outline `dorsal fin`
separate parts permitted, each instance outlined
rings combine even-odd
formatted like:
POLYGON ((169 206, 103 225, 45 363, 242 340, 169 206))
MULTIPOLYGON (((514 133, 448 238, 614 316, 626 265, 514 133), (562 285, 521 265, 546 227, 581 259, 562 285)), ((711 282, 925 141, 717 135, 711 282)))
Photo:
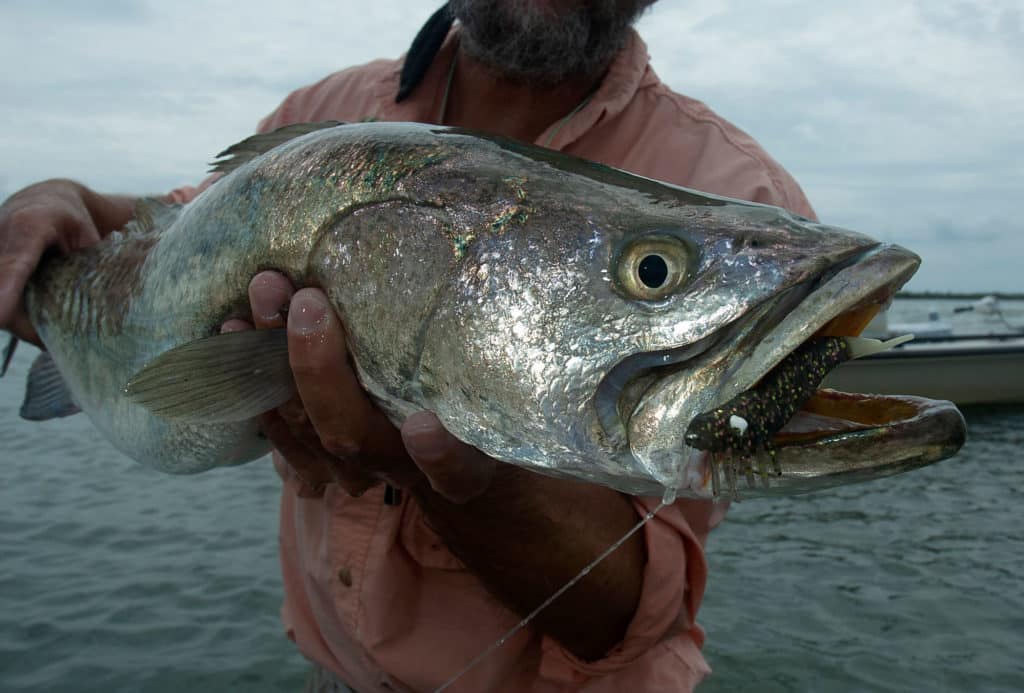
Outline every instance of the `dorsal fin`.
POLYGON ((346 123, 339 121, 321 121, 300 123, 284 126, 267 133, 263 133, 251 136, 229 147, 217 155, 215 161, 211 163, 210 173, 229 173, 240 166, 287 141, 315 131, 339 126, 346 123))
POLYGON ((135 201, 133 217, 123 230, 124 233, 129 233, 153 231, 161 231, 169 227, 178 217, 183 205, 175 203, 166 203, 154 198, 144 197, 135 201))

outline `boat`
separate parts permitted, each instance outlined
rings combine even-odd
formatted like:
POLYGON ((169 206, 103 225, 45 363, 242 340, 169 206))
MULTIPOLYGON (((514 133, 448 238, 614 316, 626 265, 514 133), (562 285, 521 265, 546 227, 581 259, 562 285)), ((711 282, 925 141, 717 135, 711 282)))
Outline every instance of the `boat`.
POLYGON ((889 323, 884 312, 864 331, 864 336, 885 338, 914 333, 913 340, 889 350, 844 363, 825 378, 823 386, 843 391, 884 394, 907 394, 952 401, 959 405, 1024 403, 1024 329, 1010 325, 1003 315, 996 298, 988 296, 970 305, 956 308, 954 314, 970 311, 996 316, 1002 323, 1002 330, 986 333, 957 333, 952 322, 940 318, 937 311, 932 311, 926 323, 889 323))

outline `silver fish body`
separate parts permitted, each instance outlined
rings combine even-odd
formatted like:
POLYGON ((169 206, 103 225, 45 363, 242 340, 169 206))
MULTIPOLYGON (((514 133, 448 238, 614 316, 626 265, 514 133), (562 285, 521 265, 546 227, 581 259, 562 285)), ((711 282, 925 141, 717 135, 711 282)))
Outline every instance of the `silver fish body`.
MULTIPOLYGON (((157 357, 216 333, 225 319, 248 316, 247 283, 260 270, 278 269, 298 286, 322 286, 345 325, 352 357, 363 386, 396 424, 418 409, 433 410, 452 433, 494 457, 540 471, 598 482, 633 494, 659 494, 667 487, 685 495, 712 496, 707 455, 687 448, 682 439, 690 419, 750 387, 805 340, 825 329, 854 335, 863 326, 860 317, 886 303, 920 263, 914 254, 857 233, 813 223, 777 208, 697 193, 537 148, 454 129, 412 124, 370 123, 320 129, 249 157, 185 208, 143 208, 143 219, 91 249, 45 263, 26 292, 30 315, 75 402, 119 449, 142 463, 179 474, 253 460, 269 450, 251 414, 277 400, 198 370, 178 373, 178 397, 246 399, 241 420, 208 415, 199 420, 157 416, 126 393, 126 384, 157 357)), ((767 487, 775 492, 801 492, 821 479, 863 478, 928 463, 949 455, 963 442, 963 422, 951 404, 903 403, 897 421, 876 422, 873 440, 862 425, 778 451, 784 474, 767 487)))

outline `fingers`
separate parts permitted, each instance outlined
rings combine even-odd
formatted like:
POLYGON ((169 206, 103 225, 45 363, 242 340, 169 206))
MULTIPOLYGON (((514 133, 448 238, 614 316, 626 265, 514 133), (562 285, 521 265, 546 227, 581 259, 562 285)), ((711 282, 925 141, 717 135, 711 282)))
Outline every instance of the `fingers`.
MULTIPOLYGON (((360 495, 378 480, 354 458, 358 446, 345 443, 350 438, 362 439, 363 432, 360 426, 367 420, 363 408, 365 397, 362 393, 353 408, 358 419, 348 421, 349 406, 347 382, 355 380, 345 359, 344 334, 335 318, 326 332, 314 330, 316 339, 323 348, 312 353, 300 351, 296 359, 291 355, 294 330, 290 330, 290 359, 293 367, 306 374, 305 378, 295 375, 299 395, 263 418, 264 432, 304 482, 300 495, 321 495, 325 484, 334 481, 351 495, 360 495), (309 401, 317 412, 315 417, 308 412, 309 401)), ((249 286, 250 303, 256 328, 273 328, 285 326, 289 314, 306 312, 308 307, 302 300, 292 303, 295 292, 290 282, 282 274, 267 271, 254 276, 249 286)), ((322 297, 322 306, 327 310, 326 297, 322 297)))
POLYGON ((20 339, 33 344, 42 349, 45 348, 42 343, 41 339, 26 314, 22 306, 14 313, 14 317, 7 328, 11 333, 20 339))
POLYGON ((253 326, 249 323, 239 319, 231 319, 222 324, 221 329, 221 333, 225 333, 253 329, 253 326))
MULTIPOLYGON (((295 293, 287 317, 289 358, 304 411, 322 447, 346 469, 403 485, 414 483, 421 477, 407 454, 397 430, 364 392, 348 359, 345 333, 325 294, 317 289, 303 289, 295 293)), ((282 408, 282 416, 297 415, 292 409, 282 408)))
MULTIPOLYGON (((336 462, 321 452, 319 442, 306 417, 300 400, 296 397, 277 411, 267 412, 260 417, 260 429, 274 447, 282 454, 299 483, 297 495, 304 498, 318 498, 322 496, 328 483, 337 482, 351 495, 360 495, 373 483, 372 479, 342 474, 336 462), (280 412, 289 412, 284 417, 280 412)), ((263 328, 279 327, 284 321, 282 312, 287 305, 293 291, 286 278, 274 272, 264 272, 254 278, 249 285, 250 303, 256 325, 263 328)), ((222 324, 221 333, 253 329, 253 325, 241 319, 231 319, 222 324)))
POLYGON ((56 246, 64 253, 94 243, 100 238, 83 200, 61 183, 48 182, 30 187, 14 195, 0 207, 0 328, 8 329, 21 339, 39 344, 39 338, 29 321, 24 309, 23 298, 24 289, 47 247, 56 246))
POLYGON ((288 424, 275 412, 268 412, 260 416, 260 428, 276 450, 280 452, 287 462, 292 472, 301 482, 297 492, 300 497, 313 498, 322 496, 326 485, 335 479, 328 465, 324 464, 304 445, 295 439, 288 424))
POLYGON ((376 482, 373 478, 348 464, 331 458, 323 452, 318 444, 310 445, 297 436, 292 424, 287 421, 277 412, 268 412, 261 417, 261 428, 273 445, 284 457, 293 471, 301 482, 298 492, 299 497, 313 498, 322 496, 328 483, 337 482, 349 495, 356 496, 361 495, 376 482))
POLYGON ((282 327, 286 324, 284 314, 294 294, 294 288, 285 276, 276 272, 266 271, 258 274, 251 280, 248 290, 254 323, 257 328, 273 328, 282 327))
POLYGON ((276 413, 288 427, 294 440, 300 443, 309 450, 318 452, 322 458, 334 461, 336 457, 329 450, 325 449, 316 430, 310 420, 302 400, 297 395, 276 409, 276 413))
POLYGON ((494 475, 496 462, 476 449, 459 441, 447 431, 432 412, 417 412, 406 419, 401 430, 402 436, 409 454, 428 480, 435 491, 452 502, 463 503, 483 493, 490 485, 494 475))
MULTIPOLYGON (((382 478, 402 486, 411 486, 426 476, 434 490, 451 502, 462 503, 484 493, 493 479, 496 462, 451 436, 432 413, 422 412, 409 417, 399 434, 363 390, 348 360, 344 329, 323 291, 308 288, 296 292, 283 275, 268 271, 255 276, 248 287, 255 326, 268 329, 287 324, 290 362, 299 396, 261 418, 262 429, 303 482, 298 495, 309 497, 322 495, 325 484, 335 480, 351 495, 359 495, 382 478)), ((243 320, 225 322, 223 330, 250 328, 243 320)))
POLYGON ((15 336, 40 346, 41 342, 24 309, 23 292, 28 281, 35 269, 42 254, 55 237, 55 232, 52 226, 38 230, 14 225, 16 219, 12 219, 0 231, 0 292, 0 326, 11 331, 15 336))
POLYGON ((362 390, 348 362, 344 332, 324 294, 317 289, 302 289, 294 296, 288 317, 289 357, 299 392, 309 418, 326 450, 337 457, 350 458, 360 454, 374 411, 372 405, 362 390))
POLYGON ((301 397, 309 413, 309 417, 327 451, 340 457, 352 457, 359 453, 366 431, 370 405, 360 388, 348 364, 344 332, 333 314, 323 293, 314 289, 302 289, 294 298, 288 318, 289 358, 301 397), (344 407, 337 406, 337 402, 345 402, 344 407))
POLYGON ((24 253, 32 251, 27 248, 15 248, 10 252, 21 253, 17 255, 0 254, 0 326, 8 327, 24 340, 28 337, 19 333, 25 328, 22 306, 22 294, 25 286, 36 265, 24 253))
POLYGON ((297 292, 283 275, 273 272, 262 272, 249 283, 249 294, 254 323, 257 328, 288 327, 289 359, 299 395, 262 419, 264 431, 314 495, 326 481, 337 481, 348 493, 358 495, 382 478, 400 485, 409 485, 423 478, 406 452, 398 431, 373 404, 362 388, 348 360, 345 334, 341 323, 323 292, 317 289, 303 289, 297 292))
POLYGON ((0 239, 0 326, 12 325, 21 306, 23 291, 42 254, 47 246, 55 242, 56 230, 53 224, 40 223, 32 217, 16 211, 4 218, 0 239))

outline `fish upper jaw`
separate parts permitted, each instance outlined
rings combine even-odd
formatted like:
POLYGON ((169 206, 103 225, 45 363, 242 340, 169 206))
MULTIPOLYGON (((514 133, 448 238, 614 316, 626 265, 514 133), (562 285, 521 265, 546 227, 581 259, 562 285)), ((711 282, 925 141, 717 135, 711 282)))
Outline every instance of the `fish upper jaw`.
POLYGON ((725 402, 756 384, 764 375, 801 344, 816 334, 856 335, 861 331, 872 313, 887 304, 918 267, 920 258, 899 246, 880 245, 827 270, 817 278, 786 290, 751 310, 742 320, 722 330, 720 338, 694 358, 673 365, 662 377, 652 382, 629 413, 626 423, 629 449, 640 468, 667 488, 689 489, 695 495, 709 495, 706 487, 695 488, 697 480, 704 475, 703 457, 684 444, 683 435, 693 418, 725 402))

